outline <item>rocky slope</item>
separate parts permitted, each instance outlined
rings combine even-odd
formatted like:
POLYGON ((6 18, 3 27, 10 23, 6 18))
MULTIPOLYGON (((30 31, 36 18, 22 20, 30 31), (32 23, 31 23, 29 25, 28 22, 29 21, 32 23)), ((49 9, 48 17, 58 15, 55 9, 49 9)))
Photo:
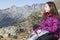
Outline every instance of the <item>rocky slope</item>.
POLYGON ((11 40, 14 40, 17 39, 20 40, 21 39, 21 40, 26 40, 26 37, 32 32, 32 28, 34 24, 40 24, 41 21, 40 19, 41 19, 42 12, 44 4, 34 4, 30 6, 27 5, 23 7, 16 7, 16 6, 12 6, 13 7, 7 8, 3 10, 0 10, 0 40, 5 40, 7 38, 9 40, 11 39, 11 40), (20 36, 22 36, 20 37, 20 36), (14 39, 14 38, 16 38, 14 39), (19 39, 19 38, 21 38, 19 39), (36 18, 36 19, 35 19, 36 18))
POLYGON ((42 18, 41 20, 41 18, 43 14, 43 12, 42 14, 39 10, 39 12, 32 12, 27 18, 27 19, 19 23, 19 22, 12 26, 11 26, 0 28, 0 36, 1 40, 3 40, 4 39, 5 40, 5 39, 8 40, 8 39, 11 40, 11 39, 14 40, 26 40, 26 38, 30 35, 33 30, 32 29, 34 24, 36 24, 40 25, 41 23, 42 18), (4 38, 2 38, 2 37, 3 37, 4 38))

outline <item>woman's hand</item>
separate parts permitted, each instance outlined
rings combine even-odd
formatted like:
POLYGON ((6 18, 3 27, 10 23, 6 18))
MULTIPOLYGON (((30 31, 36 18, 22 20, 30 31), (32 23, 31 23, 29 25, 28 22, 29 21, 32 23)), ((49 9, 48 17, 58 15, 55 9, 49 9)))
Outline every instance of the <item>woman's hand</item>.
POLYGON ((32 33, 32 34, 36 34, 34 30, 32 33))
POLYGON ((42 30, 37 30, 38 35, 41 31, 42 30))

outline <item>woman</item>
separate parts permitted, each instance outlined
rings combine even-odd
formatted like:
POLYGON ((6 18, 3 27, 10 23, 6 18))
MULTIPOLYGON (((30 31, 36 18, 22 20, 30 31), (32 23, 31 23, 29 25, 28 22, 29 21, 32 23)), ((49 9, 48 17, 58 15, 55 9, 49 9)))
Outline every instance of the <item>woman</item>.
MULTIPOLYGON (((45 7, 44 7, 45 13, 43 14, 43 16, 42 16, 42 22, 41 25, 35 29, 32 34, 35 34, 38 33, 38 34, 42 34, 42 35, 40 35, 40 39, 42 35, 46 34, 46 33, 53 33, 55 37, 55 38, 59 38, 60 29, 59 28, 60 28, 59 26, 60 26, 59 15, 54 2, 46 2, 45 7), (43 34, 43 33, 45 33, 43 34)), ((38 36, 34 37, 32 40, 38 36)), ((38 40, 38 39, 37 39, 38 40)))

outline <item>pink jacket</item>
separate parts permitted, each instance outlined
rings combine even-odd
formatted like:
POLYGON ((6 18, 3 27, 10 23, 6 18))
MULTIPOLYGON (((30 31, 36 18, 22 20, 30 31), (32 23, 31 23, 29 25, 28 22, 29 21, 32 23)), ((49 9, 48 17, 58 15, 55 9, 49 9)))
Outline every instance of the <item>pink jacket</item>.
POLYGON ((46 30, 50 32, 54 32, 54 34, 58 37, 59 37, 60 29, 59 30, 60 26, 60 21, 58 17, 57 16, 53 17, 50 13, 47 13, 46 18, 46 20, 42 20, 42 24, 37 28, 34 30, 36 32, 38 30, 46 30))

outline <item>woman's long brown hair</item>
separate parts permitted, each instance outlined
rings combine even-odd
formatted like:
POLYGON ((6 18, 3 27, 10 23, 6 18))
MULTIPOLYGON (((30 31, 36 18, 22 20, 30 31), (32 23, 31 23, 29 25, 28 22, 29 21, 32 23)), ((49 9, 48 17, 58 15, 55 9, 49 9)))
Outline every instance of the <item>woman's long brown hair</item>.
MULTIPOLYGON (((46 5, 47 3, 50 8, 50 12, 48 13, 50 13, 54 16, 58 16, 59 18, 59 16, 55 3, 50 1, 51 2, 47 2, 46 5)), ((46 19, 46 14, 45 12, 42 16, 42 19, 46 19)))

